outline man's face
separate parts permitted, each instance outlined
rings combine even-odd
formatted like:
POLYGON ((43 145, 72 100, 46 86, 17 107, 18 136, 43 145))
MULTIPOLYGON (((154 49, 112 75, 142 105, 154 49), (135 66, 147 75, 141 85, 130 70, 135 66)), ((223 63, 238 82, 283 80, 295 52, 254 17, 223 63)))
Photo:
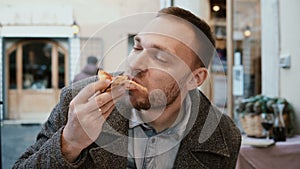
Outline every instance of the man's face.
POLYGON ((128 65, 129 69, 128 72, 133 78, 133 80, 147 88, 149 92, 149 98, 144 97, 137 91, 129 91, 130 99, 131 103, 136 109, 163 108, 175 102, 178 98, 183 97, 181 94, 186 91, 186 84, 189 76, 191 75, 191 66, 194 60, 191 49, 185 45, 177 38, 173 36, 179 33, 184 33, 186 40, 189 38, 194 39, 192 31, 185 25, 169 19, 161 17, 158 17, 145 27, 144 30, 135 37, 135 41, 134 48, 128 57, 128 65))

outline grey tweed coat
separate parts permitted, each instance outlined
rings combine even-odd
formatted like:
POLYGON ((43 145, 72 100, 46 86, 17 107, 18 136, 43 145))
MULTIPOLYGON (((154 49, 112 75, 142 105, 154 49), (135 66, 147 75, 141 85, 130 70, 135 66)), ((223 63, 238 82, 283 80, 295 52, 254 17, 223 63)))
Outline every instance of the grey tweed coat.
MULTIPOLYGON (((69 163, 63 156, 61 150, 61 137, 62 131, 67 121, 69 104, 73 97, 85 86, 96 79, 93 77, 64 88, 61 93, 60 101, 52 111, 47 121, 42 126, 35 143, 29 147, 19 158, 16 162, 13 168, 48 168, 52 169, 73 168, 81 168, 85 169, 98 168, 104 169, 113 168, 126 168, 127 158, 113 154, 98 145, 103 145, 111 150, 127 153, 127 138, 129 121, 123 116, 119 112, 123 111, 128 113, 128 108, 119 108, 117 112, 116 108, 109 117, 103 127, 103 131, 98 138, 97 143, 92 144, 81 152, 79 159, 74 163, 69 163), (119 133, 113 137, 106 137, 112 128, 119 133)), ((190 95, 192 102, 192 111, 187 128, 189 131, 181 142, 176 159, 174 164, 174 168, 189 169, 204 169, 208 168, 215 169, 234 169, 241 144, 241 137, 240 132, 229 117, 223 114, 212 106, 208 99, 198 90, 190 91, 190 95), (206 128, 214 128, 213 125, 217 120, 218 124, 211 135, 206 128), (208 118, 210 122, 205 122, 208 118)))

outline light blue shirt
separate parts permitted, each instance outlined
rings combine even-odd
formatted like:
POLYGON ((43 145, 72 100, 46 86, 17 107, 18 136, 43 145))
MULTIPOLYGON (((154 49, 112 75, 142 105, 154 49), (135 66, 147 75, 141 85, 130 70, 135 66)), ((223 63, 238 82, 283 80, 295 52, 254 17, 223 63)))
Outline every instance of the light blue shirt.
POLYGON ((181 140, 183 139, 185 130, 190 116, 191 110, 191 103, 190 98, 191 97, 187 96, 176 120, 174 124, 169 128, 161 132, 157 133, 154 128, 143 122, 139 117, 139 112, 133 109, 129 128, 128 157, 128 163, 127 168, 148 169, 152 169, 161 168, 165 169, 172 168, 177 155, 181 140))

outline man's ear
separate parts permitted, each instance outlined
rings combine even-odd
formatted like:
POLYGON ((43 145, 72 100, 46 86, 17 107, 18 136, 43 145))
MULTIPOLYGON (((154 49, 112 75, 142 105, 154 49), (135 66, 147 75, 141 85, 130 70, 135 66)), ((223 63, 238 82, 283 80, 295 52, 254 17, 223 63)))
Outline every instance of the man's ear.
POLYGON ((190 90, 197 88, 197 87, 201 86, 206 79, 208 75, 208 71, 207 68, 203 67, 201 67, 196 69, 192 72, 192 76, 189 81, 187 85, 187 89, 190 90))

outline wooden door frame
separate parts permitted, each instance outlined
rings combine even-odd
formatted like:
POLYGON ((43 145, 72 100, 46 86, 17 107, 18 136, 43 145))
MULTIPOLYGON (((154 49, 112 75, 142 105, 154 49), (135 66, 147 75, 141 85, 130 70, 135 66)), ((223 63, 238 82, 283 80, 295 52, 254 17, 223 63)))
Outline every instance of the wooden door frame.
MULTIPOLYGON (((43 92, 54 92, 55 96, 55 99, 58 99, 58 97, 60 90, 58 84, 58 56, 59 56, 57 52, 62 51, 65 56, 64 58, 65 62, 64 64, 65 68, 65 84, 66 86, 69 82, 69 70, 68 68, 69 64, 69 59, 68 50, 64 48, 64 47, 54 40, 52 39, 23 39, 16 42, 6 50, 5 55, 5 71, 6 69, 5 73, 6 87, 5 85, 6 99, 8 103, 9 99, 8 92, 9 94, 9 87, 10 78, 9 75, 9 56, 12 52, 16 51, 16 81, 17 85, 16 92, 20 97, 24 91, 23 86, 23 81, 22 77, 23 71, 23 59, 22 61, 23 55, 22 57, 23 51, 23 46, 32 43, 43 43, 50 44, 52 45, 51 56, 52 61, 51 59, 52 64, 51 65, 51 69, 53 70, 51 74, 52 82, 51 87, 52 88, 43 90, 43 92)), ((34 93, 38 92, 38 91, 30 89, 26 89, 26 93, 34 93)), ((19 105, 20 105, 20 99, 18 96, 16 102, 19 105)), ((17 108, 18 113, 18 115, 21 111, 19 106, 18 109, 17 108)), ((5 118, 9 117, 9 111, 8 112, 8 113, 5 118)), ((9 106, 9 103, 5 105, 9 106)), ((7 106, 6 110, 9 110, 7 106)))

